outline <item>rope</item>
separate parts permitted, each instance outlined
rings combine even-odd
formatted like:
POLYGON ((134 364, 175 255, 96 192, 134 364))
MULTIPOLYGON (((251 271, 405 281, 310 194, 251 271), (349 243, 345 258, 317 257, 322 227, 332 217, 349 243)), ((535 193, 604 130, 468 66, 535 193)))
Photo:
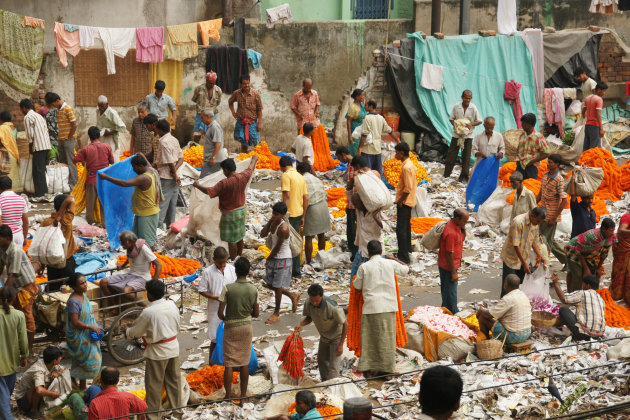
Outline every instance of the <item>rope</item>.
MULTIPOLYGON (((557 373, 520 381, 509 382, 493 386, 464 391, 462 392, 470 394, 477 392, 514 385, 542 380, 546 377, 559 377, 574 373, 579 373, 596 369, 630 363, 630 361, 623 360, 618 362, 611 363, 569 371, 557 373)), ((352 383, 357 383, 375 380, 387 376, 392 377, 406 375, 422 371, 426 369, 419 369, 408 372, 354 380, 350 380, 333 384, 305 387, 300 387, 253 395, 246 398, 260 398, 282 393, 325 388, 352 383)), ((206 401, 199 403, 187 405, 175 408, 151 411, 142 414, 149 414, 167 412, 189 408, 196 408, 202 406, 240 400, 240 397, 211 401, 206 401)), ((394 404, 375 407, 372 409, 377 409, 391 407, 397 405, 408 404, 417 400, 399 402, 394 404)), ((106 420, 114 420, 128 417, 124 416, 114 417, 106 420)), ((453 363, 445 366, 457 366, 458 364, 453 363)), ((574 345, 586 344, 590 343, 578 343, 574 345)), ((469 365, 475 362, 465 363, 469 365)), ((566 348, 571 346, 562 346, 566 348)), ((500 360, 501 358, 495 359, 500 360)))

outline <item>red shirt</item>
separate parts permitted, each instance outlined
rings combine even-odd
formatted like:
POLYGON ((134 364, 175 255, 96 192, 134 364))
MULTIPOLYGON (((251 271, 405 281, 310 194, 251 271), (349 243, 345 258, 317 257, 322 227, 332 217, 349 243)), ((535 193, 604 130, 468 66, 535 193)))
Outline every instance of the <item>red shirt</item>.
POLYGON ((114 163, 113 153, 111 147, 107 144, 103 143, 98 140, 95 140, 80 150, 73 160, 74 163, 85 162, 88 173, 86 183, 91 185, 96 184, 96 175, 97 171, 106 167, 114 163))
POLYGON ((456 270, 460 268, 463 248, 464 234, 461 228, 454 223, 452 219, 447 222, 447 223, 441 236, 438 257, 438 263, 439 267, 445 270, 450 270, 446 255, 447 252, 453 252, 454 266, 456 270))
POLYGON ((603 100, 600 96, 593 94, 586 98, 584 103, 586 108, 585 115, 586 113, 586 125, 596 126, 599 127, 599 124, 597 116, 598 114, 598 110, 602 110, 603 106, 603 100))
POLYGON ((214 186, 207 189, 207 193, 211 198, 218 197, 219 199, 219 210, 223 213, 229 213, 234 210, 245 205, 245 190, 248 182, 252 175, 253 170, 249 168, 241 172, 234 172, 228 177, 220 181, 214 186))
MULTIPOLYGON (((138 397, 127 392, 120 392, 114 387, 103 390, 95 397, 89 405, 88 420, 97 420, 111 418, 133 414, 144 413, 147 409, 147 404, 138 397)), ((128 419, 126 416, 124 419, 128 419)))

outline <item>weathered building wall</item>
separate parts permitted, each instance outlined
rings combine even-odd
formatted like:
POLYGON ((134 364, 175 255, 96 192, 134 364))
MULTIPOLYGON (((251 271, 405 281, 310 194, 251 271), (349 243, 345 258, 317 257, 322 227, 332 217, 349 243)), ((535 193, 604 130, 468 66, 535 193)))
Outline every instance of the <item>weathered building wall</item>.
MULTIPOLYGON (((539 0, 519 0, 517 5, 518 25, 519 30, 529 27, 537 27, 552 26, 559 30, 573 28, 584 28, 590 25, 596 25, 614 30, 624 39, 630 39, 630 17, 628 13, 608 15, 594 14, 588 12, 590 1, 582 0, 543 1, 539 0)), ((497 30, 497 0, 472 0, 470 17, 471 16, 470 26, 472 34, 484 29, 491 30, 497 30)), ((441 32, 450 35, 458 34, 460 0, 442 0, 441 19, 441 32)), ((415 31, 421 30, 426 33, 431 33, 431 0, 415 0, 415 31)))

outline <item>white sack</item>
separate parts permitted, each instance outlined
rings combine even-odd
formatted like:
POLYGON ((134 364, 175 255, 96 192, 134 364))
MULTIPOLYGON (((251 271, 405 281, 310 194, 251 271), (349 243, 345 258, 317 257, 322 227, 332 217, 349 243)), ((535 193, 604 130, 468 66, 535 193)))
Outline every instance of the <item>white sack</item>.
POLYGON ((55 165, 48 165, 46 168, 46 178, 48 190, 48 194, 62 194, 71 192, 69 185, 69 170, 67 165, 63 164, 57 164, 55 165))
POLYGON ((22 181, 23 191, 29 193, 34 193, 34 185, 32 177, 32 157, 27 158, 20 158, 20 178, 22 181))
POLYGON ((416 193, 417 201, 416 205, 411 211, 411 217, 418 217, 422 218, 426 217, 430 217, 430 214, 433 202, 427 192, 427 190, 423 185, 417 187, 416 193))
POLYGON ((389 208, 393 202, 392 196, 389 190, 378 176, 371 171, 363 174, 356 175, 354 179, 354 184, 361 199, 364 205, 369 212, 372 212, 389 208))
POLYGON ((481 224, 486 224, 495 227, 500 226, 503 219, 503 211, 507 204, 505 200, 512 193, 513 189, 511 188, 506 188, 498 187, 489 198, 480 206, 477 214, 478 220, 481 224))
POLYGON ((56 267, 64 267, 66 262, 66 250, 65 246, 66 242, 60 227, 51 226, 43 227, 40 226, 33 235, 33 239, 28 251, 28 256, 35 262, 56 267))

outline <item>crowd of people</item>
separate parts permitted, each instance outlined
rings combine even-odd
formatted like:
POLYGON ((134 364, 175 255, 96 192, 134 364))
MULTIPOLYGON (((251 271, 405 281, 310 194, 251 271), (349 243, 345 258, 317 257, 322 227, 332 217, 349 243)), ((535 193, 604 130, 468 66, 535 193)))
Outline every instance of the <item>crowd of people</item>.
MULTIPOLYGON (((149 419, 159 419, 163 383, 170 407, 182 407, 179 341, 181 313, 172 301, 165 298, 165 285, 159 278, 163 266, 155 254, 158 229, 175 221, 183 154, 179 140, 171 134, 178 118, 174 100, 164 93, 165 83, 157 80, 154 91, 137 105, 138 116, 131 125, 130 163, 137 176, 124 181, 99 171, 120 160, 120 136, 127 128, 103 95, 97 98, 97 124, 86 131, 90 142, 76 152, 77 120, 73 108, 52 91, 45 95, 46 105, 37 110, 29 99, 19 102, 32 155, 35 198, 48 194, 45 172, 50 150, 56 148, 58 161, 68 164, 70 188, 84 182, 87 223, 94 223, 98 205, 96 179, 134 189, 130 205, 134 216, 132 229, 118 236, 128 259, 117 268, 130 270, 100 279, 99 287, 103 297, 122 295, 126 302, 143 306, 142 314, 125 332, 126 337, 144 341, 146 402, 116 389, 120 374, 116 368, 103 366, 100 345, 91 336, 103 334, 87 293, 88 280, 75 272, 73 222, 77 208, 72 195, 60 194, 53 198, 54 211, 40 226, 60 226, 66 241, 65 264, 50 266, 30 262, 22 247, 29 231, 28 202, 13 191, 5 160, 11 146, 0 152, 0 204, 0 274, 3 278, 0 294, 0 335, 7 338, 0 343, 0 404, 4 418, 11 418, 11 396, 26 415, 36 415, 44 400, 59 398, 59 392, 49 389, 53 380, 66 375, 83 396, 74 396, 72 406, 76 418, 99 419, 146 412, 149 419), (62 350, 50 345, 39 359, 32 356, 36 325, 32 307, 40 291, 34 277, 47 270, 46 291, 57 291, 64 282, 72 291, 66 303, 66 342, 72 365, 68 373, 61 366, 62 350), (85 175, 80 181, 75 163, 85 164, 85 175), (16 371, 27 368, 16 387, 16 371), (146 290, 148 303, 136 296, 146 290)), ((605 303, 595 290, 599 288, 603 263, 613 246, 612 296, 630 301, 628 257, 630 250, 630 213, 623 217, 615 234, 615 221, 605 217, 597 228, 592 195, 578 197, 573 182, 568 190, 573 224, 570 242, 561 245, 554 237, 567 201, 559 154, 550 154, 544 136, 535 130, 537 116, 525 113, 520 120, 523 130, 516 153, 516 170, 509 178, 515 193, 508 234, 501 249, 502 268, 500 301, 492 308, 478 307, 477 315, 481 332, 517 345, 531 337, 531 303, 518 286, 553 254, 567 270, 567 291, 561 290, 556 273, 551 280, 561 303, 578 307, 576 312, 561 307, 559 319, 578 341, 603 335, 605 303), (538 165, 548 160, 538 196, 524 186, 525 179, 538 178, 538 165)), ((347 114, 348 147, 337 147, 336 157, 347 166, 343 176, 347 200, 346 217, 347 247, 351 254, 351 287, 362 293, 361 348, 357 368, 366 378, 394 373, 396 357, 396 313, 399 309, 396 276, 407 275, 412 258, 411 213, 417 202, 417 168, 410 158, 410 148, 376 111, 378 105, 357 88, 347 114), (369 210, 355 183, 362 176, 383 177, 382 136, 391 132, 396 140, 395 157, 402 164, 395 195, 397 254, 384 256, 383 208, 369 210)), ((216 83, 216 74, 209 71, 192 96, 197 108, 193 137, 204 144, 203 178, 221 170, 225 178, 208 188, 198 181, 192 187, 219 201, 220 237, 228 246, 214 248, 212 265, 202 270, 198 291, 207 301, 209 362, 217 348, 217 327, 224 322, 222 352, 226 398, 231 399, 232 372, 240 371, 240 405, 246 401, 253 331, 252 320, 260 316, 257 288, 251 283, 251 262, 242 256, 247 222, 246 190, 256 168, 258 157, 254 154, 247 169, 240 171, 225 149, 223 129, 215 118, 223 93, 216 83)), ((274 204, 259 237, 267 241, 264 284, 274 295, 273 311, 264 323, 278 323, 283 295, 289 298, 296 313, 302 297, 290 287, 302 278, 302 264, 311 264, 314 239, 323 251, 331 224, 324 186, 314 171, 313 133, 320 127, 319 98, 311 79, 305 79, 290 105, 297 122, 297 137, 291 148, 296 161, 286 154, 279 159, 281 200, 274 204), (300 258, 303 240, 305 259, 300 258)), ((473 93, 467 89, 450 114, 453 133, 443 175, 449 178, 462 148, 461 182, 468 182, 472 155, 476 164, 485 159, 501 159, 506 152, 502 135, 494 130, 494 117, 482 117, 472 102, 473 93), (474 127, 483 124, 484 130, 473 137, 474 127)), ((316 282, 308 287, 301 321, 293 328, 297 333, 313 322, 319 335, 317 358, 322 381, 340 376, 340 358, 349 329, 345 311, 316 282)), ((453 314, 459 313, 457 288, 470 212, 458 207, 442 228, 437 261, 443 306, 453 314)), ((436 366, 423 372, 419 401, 425 418, 447 418, 458 409, 463 382, 455 370, 436 366)), ((243 153, 260 142, 263 104, 259 93, 251 89, 249 77, 245 75, 227 103, 235 121, 234 135, 243 153)), ((581 110, 587 116, 585 149, 600 146, 602 98, 608 86, 601 82, 594 85, 581 110)), ((296 395, 296 413, 290 419, 320 419, 312 392, 303 390, 296 395)), ((1 125, 0 136, 6 136, 8 126, 1 125)), ((171 413, 180 419, 181 409, 171 413)))

